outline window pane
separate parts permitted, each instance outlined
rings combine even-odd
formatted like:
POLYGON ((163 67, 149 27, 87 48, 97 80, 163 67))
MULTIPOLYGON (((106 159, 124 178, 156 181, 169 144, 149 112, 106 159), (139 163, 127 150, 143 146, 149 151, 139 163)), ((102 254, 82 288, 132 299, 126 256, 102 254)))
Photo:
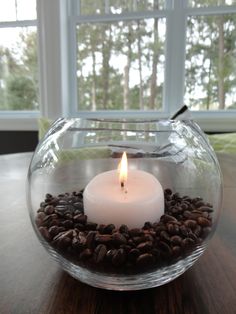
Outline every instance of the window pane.
POLYGON ((36 0, 6 0, 0 0, 0 21, 10 21, 25 20, 29 20, 36 19, 36 0))
POLYGON ((236 5, 236 0, 204 0, 189 0, 189 6, 194 7, 207 7, 212 6, 229 5, 236 5))
POLYGON ((162 103, 162 95, 164 76, 164 63, 165 19, 145 19, 147 20, 133 21, 128 23, 121 21, 117 23, 109 24, 84 24, 78 27, 77 31, 78 39, 78 59, 77 66, 78 88, 79 110, 104 110, 161 109, 162 103))
POLYGON ((165 0, 147 0, 149 1, 143 0, 100 0, 96 1, 92 0, 81 0, 80 3, 80 11, 82 15, 97 14, 106 14, 104 13, 120 14, 125 12, 129 12, 145 10, 152 10, 154 9, 159 10, 163 9, 165 4, 165 0))
POLYGON ((0 110, 38 110, 38 73, 37 69, 36 36, 36 27, 27 27, 23 28, 19 27, 20 28, 1 28, 0 31, 0 103, 0 110))
POLYGON ((236 109, 236 20, 236 14, 230 14, 226 15, 197 17, 189 17, 188 22, 186 50, 186 62, 185 64, 186 78, 185 103, 190 106, 192 110, 207 110, 230 109, 236 109))

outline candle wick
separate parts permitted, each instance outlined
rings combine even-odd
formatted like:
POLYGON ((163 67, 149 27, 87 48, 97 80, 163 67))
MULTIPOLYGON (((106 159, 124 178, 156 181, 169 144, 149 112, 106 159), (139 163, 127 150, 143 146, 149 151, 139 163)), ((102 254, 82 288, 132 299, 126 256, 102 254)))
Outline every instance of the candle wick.
POLYGON ((123 190, 126 195, 127 193, 127 189, 125 187, 124 181, 121 181, 121 186, 122 192, 123 190))

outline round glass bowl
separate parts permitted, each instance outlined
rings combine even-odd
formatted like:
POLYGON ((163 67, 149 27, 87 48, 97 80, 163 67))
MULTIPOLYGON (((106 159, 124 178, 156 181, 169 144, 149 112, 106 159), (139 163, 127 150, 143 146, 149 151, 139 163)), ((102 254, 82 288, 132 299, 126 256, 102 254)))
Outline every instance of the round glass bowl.
POLYGON ((95 287, 117 290, 135 290, 159 286, 172 280, 187 270, 199 257, 203 252, 216 227, 222 201, 222 180, 219 165, 214 152, 204 134, 193 121, 154 120, 150 121, 125 119, 117 120, 76 119, 60 119, 55 122, 37 148, 32 159, 28 175, 28 206, 33 227, 40 241, 62 268, 79 280, 95 287), (118 168, 124 150, 128 158, 128 179, 118 182, 118 168), (92 190, 88 188, 98 175, 103 176, 108 171, 115 177, 107 188, 104 177, 94 185, 92 190), (160 189, 153 188, 144 177, 149 176, 160 183, 160 189), (132 173, 141 172, 141 177, 131 182, 132 173), (134 194, 129 202, 133 188, 139 188, 134 194), (151 216, 147 213, 152 206, 151 216), (120 196, 124 200, 119 203, 120 196), (129 204, 124 208, 125 201, 129 204))

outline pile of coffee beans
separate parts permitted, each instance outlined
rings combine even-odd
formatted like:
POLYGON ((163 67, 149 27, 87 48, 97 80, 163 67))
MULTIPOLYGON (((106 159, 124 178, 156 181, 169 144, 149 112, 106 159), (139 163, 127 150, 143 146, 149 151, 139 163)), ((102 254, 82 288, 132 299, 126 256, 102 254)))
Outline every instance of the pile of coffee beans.
POLYGON ((61 194, 57 196, 47 194, 44 201, 40 205, 35 220, 36 225, 43 238, 56 250, 62 255, 73 262, 84 267, 105 272, 128 273, 135 273, 167 265, 187 256, 201 244, 211 231, 212 227, 212 215, 213 209, 211 204, 205 202, 200 198, 191 198, 187 196, 182 197, 177 193, 173 193, 169 188, 164 191, 165 199, 165 214, 155 223, 145 222, 142 228, 134 228, 130 229, 126 225, 122 225, 118 228, 113 224, 104 225, 89 221, 84 213, 83 200, 83 191, 61 194))

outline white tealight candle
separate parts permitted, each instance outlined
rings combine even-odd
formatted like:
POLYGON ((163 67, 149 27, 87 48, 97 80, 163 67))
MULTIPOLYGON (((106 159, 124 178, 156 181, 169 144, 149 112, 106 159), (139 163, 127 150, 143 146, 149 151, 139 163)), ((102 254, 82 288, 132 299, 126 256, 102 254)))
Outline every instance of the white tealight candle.
POLYGON ((129 170, 127 180, 127 169, 126 170, 126 175, 123 168, 127 168, 127 161, 123 160, 125 162, 121 162, 120 173, 120 183, 119 185, 117 171, 115 170, 104 172, 96 176, 89 182, 84 191, 84 209, 89 221, 95 222, 99 224, 109 224, 111 223, 118 227, 122 224, 126 224, 129 228, 142 227, 146 221, 153 222, 158 221, 160 217, 164 214, 164 194, 160 182, 152 175, 144 171, 136 170, 129 170))

